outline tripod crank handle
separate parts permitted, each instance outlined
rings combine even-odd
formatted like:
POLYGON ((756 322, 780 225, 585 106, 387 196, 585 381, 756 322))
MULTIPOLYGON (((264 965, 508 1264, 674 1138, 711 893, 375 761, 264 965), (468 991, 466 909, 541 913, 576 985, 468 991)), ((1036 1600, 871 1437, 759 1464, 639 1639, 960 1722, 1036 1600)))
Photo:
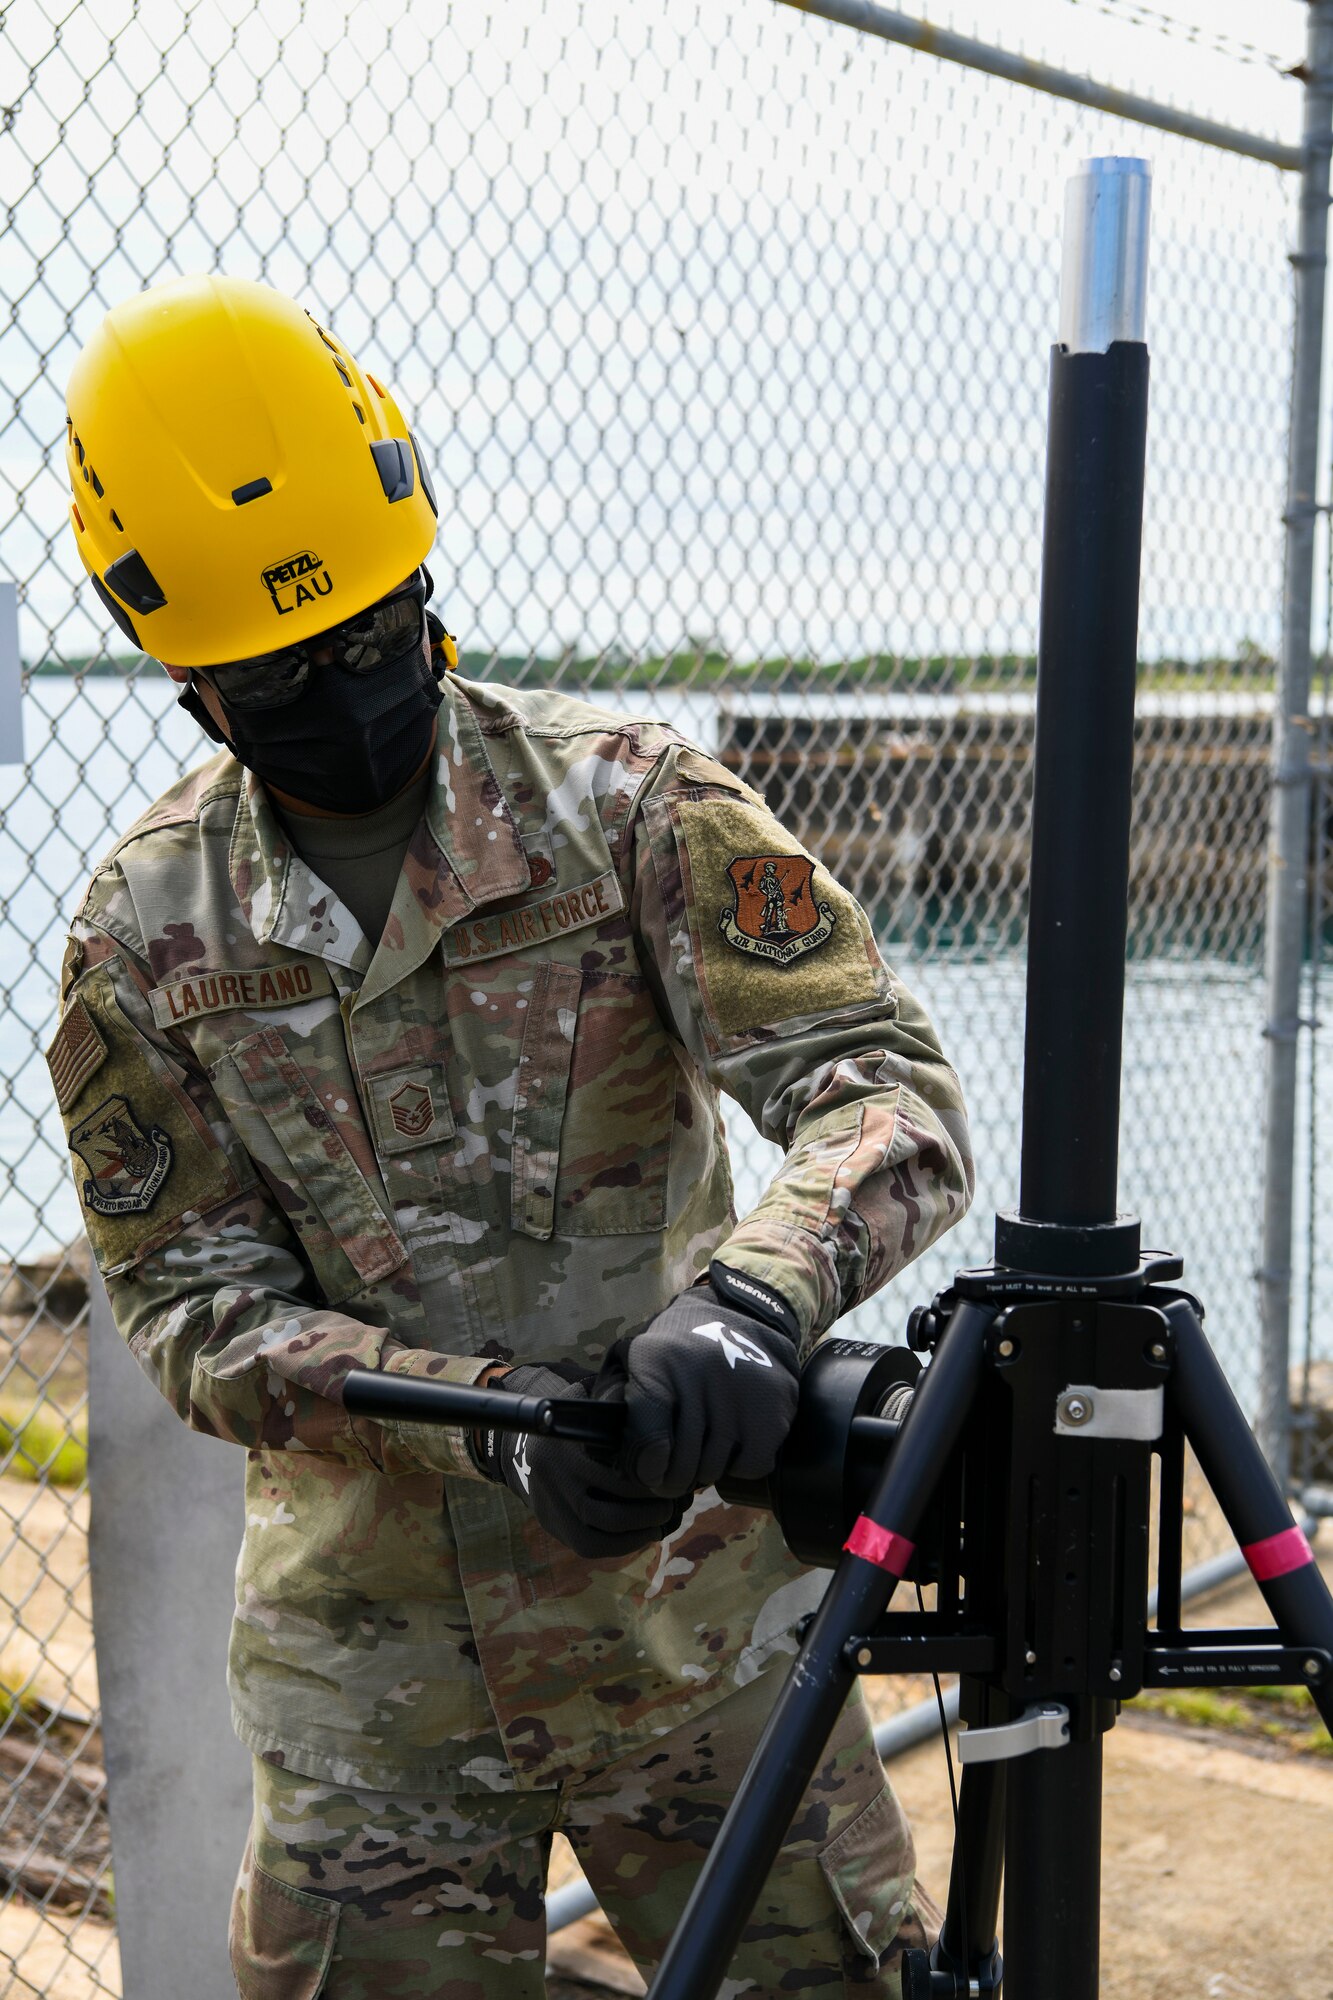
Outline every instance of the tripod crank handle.
POLYGON ((620 1442, 625 1413, 623 1404, 576 1399, 537 1397, 354 1369, 344 1378, 343 1405, 353 1415, 466 1429, 492 1429, 510 1433, 543 1435, 613 1451, 620 1442))

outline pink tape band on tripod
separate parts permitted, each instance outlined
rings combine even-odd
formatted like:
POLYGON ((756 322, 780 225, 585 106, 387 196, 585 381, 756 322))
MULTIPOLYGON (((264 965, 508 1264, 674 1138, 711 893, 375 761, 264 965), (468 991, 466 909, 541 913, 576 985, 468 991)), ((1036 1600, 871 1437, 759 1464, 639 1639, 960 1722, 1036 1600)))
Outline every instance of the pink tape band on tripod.
POLYGON ((1293 1527, 1243 1547, 1241 1551, 1256 1581, 1261 1582, 1285 1575, 1314 1561, 1313 1551, 1303 1531, 1298 1527, 1293 1527))
POLYGON ((904 1575, 914 1553, 915 1544, 900 1534, 883 1528, 862 1514, 857 1520, 843 1548, 900 1578, 904 1575))

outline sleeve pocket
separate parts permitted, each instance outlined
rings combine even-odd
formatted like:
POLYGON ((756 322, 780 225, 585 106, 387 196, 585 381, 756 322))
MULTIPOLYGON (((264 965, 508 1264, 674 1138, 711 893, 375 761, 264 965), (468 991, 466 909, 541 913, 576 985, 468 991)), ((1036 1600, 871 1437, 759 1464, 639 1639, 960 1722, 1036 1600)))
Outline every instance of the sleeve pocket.
POLYGON ((185 1089, 182 1075, 120 1009, 110 967, 102 966, 84 979, 71 999, 49 1057, 70 1146, 73 1171, 89 1239, 103 1276, 110 1278, 135 1265, 204 1214, 242 1190, 242 1184, 217 1135, 185 1089), (71 1031, 77 1026, 82 1034, 72 1043, 71 1031))
POLYGON ((819 1853, 819 1864, 856 1952, 878 1965, 893 1947, 909 1918, 914 1884, 915 1857, 911 1833, 892 1789, 886 1784, 849 1825, 819 1853))
POLYGON ((247 1848, 232 1907, 229 1940, 230 1963, 241 2000, 317 2000, 331 1964, 340 1913, 339 1903, 288 1886, 258 1866, 247 1848))

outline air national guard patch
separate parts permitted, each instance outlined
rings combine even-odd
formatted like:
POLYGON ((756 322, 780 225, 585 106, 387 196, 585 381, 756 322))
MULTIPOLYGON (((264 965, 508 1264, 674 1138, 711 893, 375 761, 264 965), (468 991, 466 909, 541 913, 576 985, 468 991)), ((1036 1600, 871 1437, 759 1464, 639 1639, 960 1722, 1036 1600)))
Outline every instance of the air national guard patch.
POLYGON ((152 1206, 174 1160, 171 1140, 161 1127, 153 1124, 146 1132, 127 1097, 118 1094, 103 1101, 70 1135, 70 1144, 83 1161, 91 1176, 82 1182, 82 1198, 87 1207, 104 1216, 144 1213, 152 1206))
POLYGON ((837 918, 828 902, 815 904, 812 882, 815 863, 806 856, 773 854, 732 859, 727 869, 735 897, 735 910, 721 912, 718 929, 733 948, 782 967, 829 942, 837 918))

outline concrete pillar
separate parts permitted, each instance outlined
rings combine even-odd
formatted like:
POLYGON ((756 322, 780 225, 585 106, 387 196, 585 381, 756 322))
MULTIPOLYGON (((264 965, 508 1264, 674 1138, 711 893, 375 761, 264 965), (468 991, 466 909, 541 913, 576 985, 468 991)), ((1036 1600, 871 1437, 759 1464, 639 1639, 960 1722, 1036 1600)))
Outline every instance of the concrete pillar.
POLYGON ((224 1672, 236 1563, 244 1522, 244 1452, 188 1430, 144 1378, 116 1333, 104 1289, 95 1278, 91 1293, 89 1454, 92 1594, 107 1773, 116 1905, 124 1993, 140 2000, 236 2000, 226 1946, 229 1901, 250 1814, 250 1758, 231 1732, 224 1672))

